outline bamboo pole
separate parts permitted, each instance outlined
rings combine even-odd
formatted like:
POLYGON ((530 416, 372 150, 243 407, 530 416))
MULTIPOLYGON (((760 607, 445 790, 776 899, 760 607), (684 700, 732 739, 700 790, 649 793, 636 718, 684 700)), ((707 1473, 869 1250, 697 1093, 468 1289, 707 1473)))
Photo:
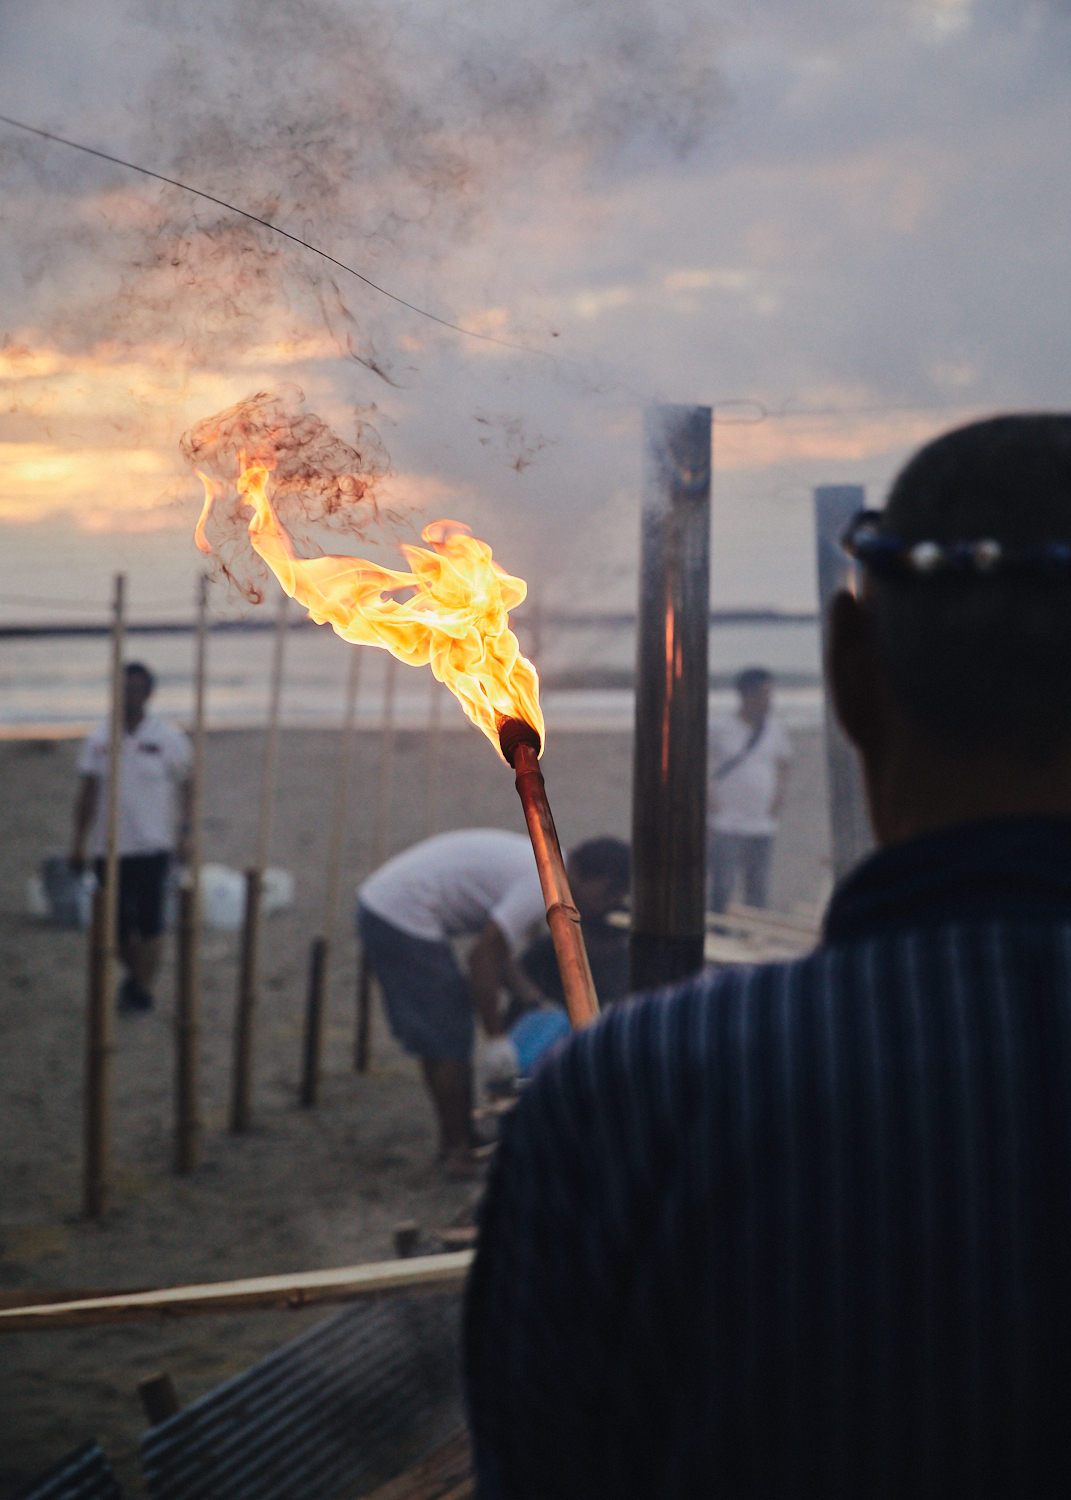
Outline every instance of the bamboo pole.
MULTIPOLYGON (((374 868, 378 868, 386 859, 393 775, 395 686, 397 661, 388 653, 385 665, 383 704, 381 724, 377 807, 373 842, 374 868)), ((357 1019, 354 1056, 355 1071, 362 1074, 368 1071, 371 1053, 372 991, 372 970, 362 946, 358 972, 357 997, 357 1019)))
POLYGON ((255 864, 246 871, 246 898, 243 925, 235 1027, 230 1126, 232 1133, 241 1133, 249 1127, 251 1115, 254 1016, 258 997, 258 970, 262 888, 272 828, 278 755, 279 718, 289 598, 284 592, 280 598, 277 617, 271 675, 266 744, 262 772, 255 864))
POLYGON ((439 800, 441 761, 441 729, 443 688, 432 674, 430 688, 427 754, 425 824, 425 837, 430 837, 439 830, 439 800))
POLYGON ((326 872, 323 917, 320 935, 313 940, 310 951, 310 962, 303 1055, 303 1072, 300 1102, 305 1107, 314 1107, 318 1101, 322 1050, 323 1011, 330 953, 335 937, 344 847, 348 794, 354 756, 356 712, 362 655, 360 647, 351 645, 347 678, 345 710, 341 736, 329 851, 326 872))
POLYGON ((594 1023, 600 1012, 584 943, 580 915, 573 902, 564 863, 538 759, 539 737, 525 721, 512 717, 500 724, 499 735, 503 756, 514 769, 516 784, 530 836, 546 908, 546 919, 550 929, 571 1024, 577 1030, 594 1023))
POLYGON ((175 1172, 183 1176, 193 1171, 197 1166, 200 1128, 199 1107, 199 1043, 201 978, 200 955, 201 929, 201 874, 204 780, 206 655, 209 576, 203 574, 199 579, 194 675, 193 756, 190 780, 189 819, 186 875, 179 892, 179 918, 177 963, 175 1172))
POLYGON ((471 1265, 475 1252, 467 1250, 325 1270, 249 1278, 240 1280, 86 1297, 0 1309, 0 1333, 166 1320, 196 1315, 277 1307, 297 1308, 319 1303, 343 1303, 369 1297, 461 1288, 471 1265))
POLYGON ((357 998, 357 1020, 354 1055, 354 1065, 356 1073, 363 1074, 368 1071, 370 1061, 371 1041, 371 1002, 372 972, 366 951, 362 947, 358 969, 357 998))
POLYGON ((379 867, 387 858, 388 840, 392 794, 395 733, 394 718, 397 659, 387 652, 385 665, 379 755, 378 793, 373 847, 375 867, 379 867))
MULTIPOLYGON (((874 849, 874 844, 858 754, 842 728, 834 710, 827 677, 824 698, 824 718, 832 874, 837 882, 874 849)), ((826 618, 830 602, 839 589, 854 587, 854 565, 839 544, 850 519, 866 505, 865 487, 854 485, 821 485, 814 492, 817 575, 820 617, 826 618)))
POLYGON ((88 981, 86 1055, 83 1184, 83 1211, 88 1218, 98 1218, 105 1210, 107 1190, 109 1114, 110 1110, 111 996, 118 907, 118 827, 124 705, 123 638, 126 576, 117 573, 114 583, 111 666, 111 719, 105 813, 105 854, 103 883, 94 894, 88 981))

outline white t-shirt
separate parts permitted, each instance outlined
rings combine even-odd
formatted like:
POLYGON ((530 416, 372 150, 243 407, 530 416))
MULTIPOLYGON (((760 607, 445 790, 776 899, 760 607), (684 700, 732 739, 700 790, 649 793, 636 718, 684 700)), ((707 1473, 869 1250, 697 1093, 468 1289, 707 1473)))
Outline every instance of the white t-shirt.
POLYGON ((736 714, 713 722, 710 732, 710 821, 715 831, 752 836, 771 835, 776 832, 776 819, 770 814, 777 788, 779 766, 792 760, 792 746, 784 729, 771 715, 767 716, 759 740, 727 774, 719 778, 715 775, 719 767, 742 753, 754 730, 736 714))
MULTIPOLYGON (((173 850, 173 787, 189 775, 192 746, 184 733, 153 715, 145 715, 132 734, 122 734, 119 786, 118 852, 122 856, 158 853, 173 850)), ((97 857, 104 855, 110 732, 110 724, 102 724, 83 742, 77 764, 79 773, 100 778, 92 851, 97 857)))
POLYGON ((491 829, 474 829, 444 833, 420 842, 386 862, 361 885, 358 898, 367 909, 408 934, 433 941, 478 933, 489 920, 496 923, 514 950, 521 944, 531 926, 546 914, 531 843, 526 835, 491 829))

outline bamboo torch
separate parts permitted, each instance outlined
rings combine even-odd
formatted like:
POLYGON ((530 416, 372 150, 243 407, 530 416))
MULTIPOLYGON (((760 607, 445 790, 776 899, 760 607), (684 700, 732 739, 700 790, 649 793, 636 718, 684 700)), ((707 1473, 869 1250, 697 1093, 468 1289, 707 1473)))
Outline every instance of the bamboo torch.
MULTIPOLYGON (((248 533, 253 550, 270 566, 286 592, 304 606, 316 623, 330 623, 345 640, 389 649, 376 840, 378 859, 385 857, 392 742, 386 704, 393 706, 394 655, 416 666, 430 662, 434 675, 454 691, 469 718, 493 741, 513 768, 533 847, 572 1025, 588 1026, 599 1013, 582 935, 538 762, 541 734, 531 721, 541 722, 536 669, 520 654, 508 614, 526 598, 527 586, 493 561, 492 550, 461 523, 445 519, 432 522, 421 531, 426 547, 402 545, 414 568, 406 573, 349 555, 300 559, 269 495, 271 468, 266 464, 244 465, 236 485, 249 512, 248 533)), ((370 983, 367 963, 363 963, 358 998, 357 1069, 367 1066, 370 983)), ((212 507, 213 494, 207 494, 205 516, 212 507)))
POLYGON ((232 1133, 240 1133, 248 1128, 251 1115, 253 1027, 257 997, 262 885, 270 841, 278 755, 279 717, 289 599, 285 592, 280 599, 274 643, 266 743, 262 774, 255 864, 246 871, 246 896, 242 935, 235 1031, 230 1126, 232 1133))
POLYGON ((177 960, 175 1172, 183 1176, 193 1171, 197 1164, 200 1126, 199 1111, 199 1042, 201 977, 200 954, 201 928, 201 865, 204 780, 206 651, 209 578, 204 574, 199 578, 194 676, 193 757, 190 780, 188 844, 186 878, 179 891, 179 910, 177 960))
POLYGON ((83 1209, 86 1217, 97 1218, 106 1206, 110 1093, 111 1021, 111 995, 117 920, 119 863, 118 848, 119 793, 124 715, 124 676, 122 659, 124 626, 125 576, 117 573, 114 582, 111 665, 111 714, 105 822, 104 880, 94 893, 90 941, 87 1011, 83 1184, 83 1209))
POLYGON ((311 945, 303 1057, 303 1073, 300 1101, 303 1107, 314 1107, 318 1102, 322 1048, 322 1024, 328 965, 336 927, 349 787, 354 751, 356 711, 362 655, 359 646, 350 650, 343 729, 340 745, 330 844, 326 874, 322 932, 311 945))
POLYGON ((560 971, 569 1017, 574 1029, 583 1029, 598 1018, 599 1008, 582 934, 580 915, 574 905, 538 758, 540 743, 538 733, 522 720, 508 717, 498 728, 502 753, 515 772, 516 783, 533 848, 546 908, 546 915, 560 971))

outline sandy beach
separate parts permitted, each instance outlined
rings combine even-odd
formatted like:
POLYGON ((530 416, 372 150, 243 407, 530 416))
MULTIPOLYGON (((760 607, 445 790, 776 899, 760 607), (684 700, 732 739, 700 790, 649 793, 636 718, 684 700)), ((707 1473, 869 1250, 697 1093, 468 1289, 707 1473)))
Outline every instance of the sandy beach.
MULTIPOLYGON (((330 984, 321 1107, 305 1112, 296 1103, 308 944, 319 928, 338 739, 331 731, 285 731, 271 862, 294 872, 296 903, 266 922, 256 1040, 255 1128, 238 1139, 225 1131, 238 935, 208 932, 204 940, 202 1166, 182 1180, 171 1174, 174 978, 169 951, 152 1014, 118 1016, 115 1025, 111 1206, 101 1222, 88 1223, 79 1214, 86 934, 56 929, 25 914, 25 882, 45 854, 67 845, 77 743, 0 742, 3 799, 0 910, 3 1111, 0 1120, 0 1290, 160 1285, 332 1267, 391 1257, 393 1225, 414 1218, 426 1231, 445 1225, 474 1198, 472 1186, 445 1183, 433 1168, 433 1122, 413 1063, 399 1051, 376 1014, 372 1071, 359 1079, 352 1068, 356 952, 348 914, 356 881, 372 864, 379 743, 372 731, 358 735, 346 856, 345 906, 330 984)), ((99 1438, 128 1495, 143 1495, 135 1449, 145 1421, 135 1389, 142 1379, 166 1369, 185 1403, 236 1373, 326 1313, 322 1309, 198 1318, 177 1324, 7 1336, 0 1355, 0 1496, 5 1497, 87 1437, 99 1438)), ((631 743, 627 734, 557 733, 543 759, 546 779, 564 846, 601 833, 629 836, 631 743)), ((795 732, 796 761, 773 866, 773 903, 782 909, 820 904, 828 886, 826 809, 821 734, 795 732)), ((241 869, 253 854, 262 736, 251 730, 209 735, 204 858, 241 869)), ((442 735, 438 827, 496 826, 524 831, 511 775, 475 732, 442 735)), ((391 853, 425 836, 428 749, 423 734, 397 734, 389 840, 391 853)))

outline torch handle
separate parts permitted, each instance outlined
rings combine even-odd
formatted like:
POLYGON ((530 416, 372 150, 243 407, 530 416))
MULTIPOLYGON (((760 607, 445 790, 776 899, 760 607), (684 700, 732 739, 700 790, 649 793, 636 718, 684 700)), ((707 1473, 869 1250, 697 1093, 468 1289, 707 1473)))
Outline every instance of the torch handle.
POLYGON ((598 1018, 599 1008, 582 934, 579 913, 574 906, 558 839, 535 749, 523 743, 516 748, 514 760, 516 784, 530 835, 545 903, 547 918, 562 980, 569 1017, 574 1029, 582 1029, 598 1018))

